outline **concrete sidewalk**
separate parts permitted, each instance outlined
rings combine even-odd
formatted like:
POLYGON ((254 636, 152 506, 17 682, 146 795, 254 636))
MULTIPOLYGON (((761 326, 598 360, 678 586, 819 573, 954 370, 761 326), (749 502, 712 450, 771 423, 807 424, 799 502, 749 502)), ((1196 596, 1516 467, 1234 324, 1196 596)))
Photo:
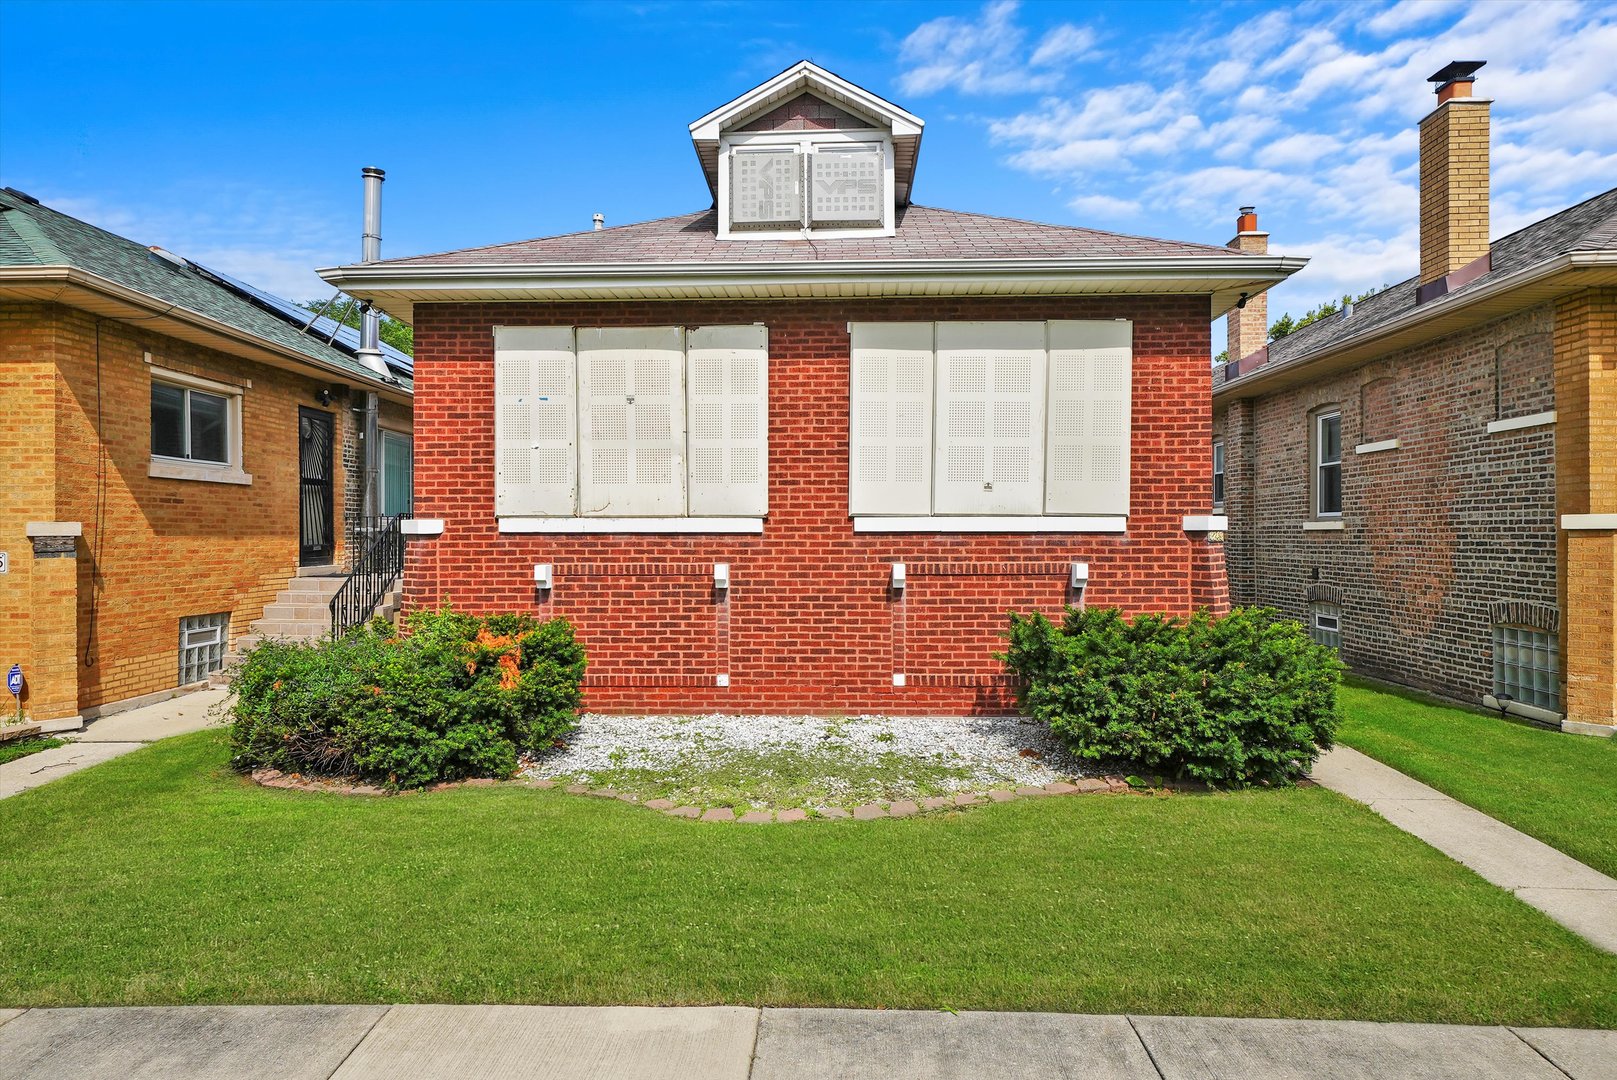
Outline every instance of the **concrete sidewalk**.
POLYGON ((208 688, 92 720, 84 730, 54 735, 69 741, 69 745, 47 750, 0 765, 0 799, 43 785, 60 777, 128 753, 152 741, 197 730, 213 724, 213 710, 230 692, 224 688, 208 688))
POLYGON ((1604 950, 1617 953, 1617 881, 1551 847, 1350 748, 1339 745, 1321 757, 1310 775, 1321 785, 1368 805, 1396 826, 1416 836, 1604 950))
POLYGON ((1617 1075, 1617 1031, 1315 1021, 808 1009, 479 1006, 271 1006, 0 1010, 0 1074, 14 1080, 156 1080, 371 1080, 439 1077, 532 1080, 1045 1080, 1082 1077, 1100 1080, 1244 1080, 1248 1077, 1371 1080, 1394 1076, 1449 1080, 1610 1080, 1617 1075))

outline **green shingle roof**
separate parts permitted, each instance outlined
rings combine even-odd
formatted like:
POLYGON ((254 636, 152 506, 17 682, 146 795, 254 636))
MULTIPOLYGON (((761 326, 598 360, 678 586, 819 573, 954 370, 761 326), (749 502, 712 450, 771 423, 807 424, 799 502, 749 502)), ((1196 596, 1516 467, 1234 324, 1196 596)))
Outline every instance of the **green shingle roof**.
MULTIPOLYGON (((286 316, 268 311, 190 263, 179 265, 130 240, 54 210, 11 189, 0 189, 0 267, 70 266, 204 316, 330 366, 373 380, 378 376, 348 350, 304 332, 286 316)), ((389 380, 408 392, 412 387, 409 375, 395 369, 389 380)))

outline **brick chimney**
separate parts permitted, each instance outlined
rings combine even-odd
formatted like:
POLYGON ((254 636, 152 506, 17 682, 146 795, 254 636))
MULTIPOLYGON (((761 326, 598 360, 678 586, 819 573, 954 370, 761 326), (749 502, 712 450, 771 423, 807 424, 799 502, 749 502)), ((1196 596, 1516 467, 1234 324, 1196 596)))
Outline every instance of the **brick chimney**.
MULTIPOLYGON (((1486 61, 1453 61, 1428 79, 1437 85, 1437 107, 1420 122, 1420 286, 1428 286, 1488 255, 1489 249, 1489 166, 1490 100, 1472 97, 1474 74, 1486 61)), ((1440 287, 1433 295, 1448 291, 1440 287)))
MULTIPOLYGON (((1245 300, 1243 305, 1231 310, 1226 316, 1228 337, 1228 360, 1241 360, 1267 344, 1267 294, 1260 293, 1245 300)), ((1226 246, 1239 252, 1251 254, 1268 254, 1268 232, 1259 232, 1255 207, 1247 206, 1239 209, 1236 235, 1226 246)))

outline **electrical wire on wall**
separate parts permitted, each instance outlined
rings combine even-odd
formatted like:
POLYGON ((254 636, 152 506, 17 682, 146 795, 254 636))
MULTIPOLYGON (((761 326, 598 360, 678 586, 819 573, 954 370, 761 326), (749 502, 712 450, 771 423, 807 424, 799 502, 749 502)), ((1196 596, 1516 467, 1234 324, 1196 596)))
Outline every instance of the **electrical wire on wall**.
POLYGON ((173 312, 177 305, 172 304, 162 312, 140 318, 126 319, 98 316, 94 322, 94 347, 96 402, 95 430, 97 451, 93 537, 91 543, 90 607, 82 662, 86 668, 93 667, 96 661, 94 647, 99 611, 99 595, 102 586, 101 557, 104 547, 109 457, 104 431, 102 363, 102 324, 109 321, 131 323, 162 318, 173 312))

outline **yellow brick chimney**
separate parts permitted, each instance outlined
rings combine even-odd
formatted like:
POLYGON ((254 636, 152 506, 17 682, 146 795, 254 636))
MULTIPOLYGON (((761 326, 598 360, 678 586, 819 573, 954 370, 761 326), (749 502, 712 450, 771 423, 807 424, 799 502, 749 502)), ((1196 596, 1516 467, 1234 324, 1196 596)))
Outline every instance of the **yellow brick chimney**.
POLYGON ((1472 97, 1474 74, 1484 61, 1453 61, 1428 79, 1437 84, 1438 106, 1420 122, 1420 285, 1427 285, 1465 267, 1489 253, 1489 168, 1490 100, 1472 97))

